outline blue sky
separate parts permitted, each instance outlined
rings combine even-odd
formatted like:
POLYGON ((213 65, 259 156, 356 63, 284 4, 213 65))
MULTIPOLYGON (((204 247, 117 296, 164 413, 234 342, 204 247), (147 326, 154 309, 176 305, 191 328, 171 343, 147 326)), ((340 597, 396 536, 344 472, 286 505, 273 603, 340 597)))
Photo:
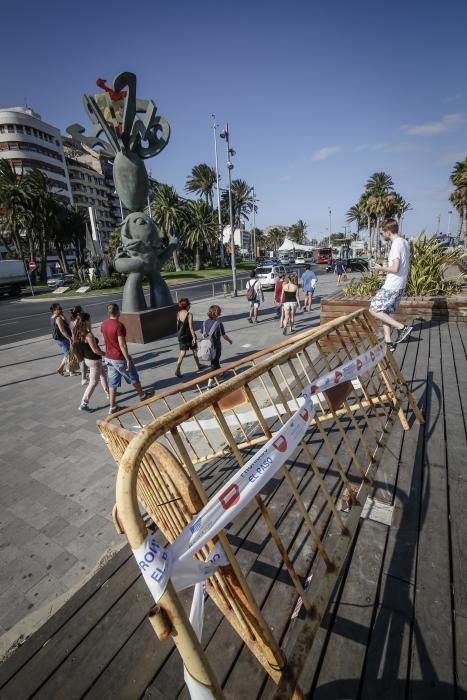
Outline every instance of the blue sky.
MULTIPOLYGON (((405 220, 405 231, 413 236, 423 228, 434 232, 441 214, 441 231, 447 229, 449 176, 453 163, 467 155, 467 97, 465 39, 467 2, 447 0, 441 3, 415 1, 390 3, 328 0, 327 4, 302 0, 227 3, 182 1, 141 3, 81 1, 71 9, 65 4, 48 0, 27 10, 18 2, 2 8, 2 41, 0 49, 2 72, 2 108, 29 103, 46 120, 62 129, 77 121, 88 127, 81 101, 82 92, 96 92, 95 81, 99 76, 110 80, 120 70, 130 70, 138 74, 138 95, 153 100, 172 126, 171 142, 160 156, 147 162, 156 178, 174 185, 181 194, 193 164, 214 161, 210 115, 214 112, 221 124, 229 120, 232 146, 236 150, 234 175, 255 186, 260 202, 256 225, 291 224, 299 218, 306 220, 313 236, 326 235, 331 207, 333 231, 343 230, 347 208, 357 200, 368 177, 377 170, 391 173, 397 189, 414 207, 405 220)), ((220 170, 226 183, 225 156, 220 142, 220 170)))

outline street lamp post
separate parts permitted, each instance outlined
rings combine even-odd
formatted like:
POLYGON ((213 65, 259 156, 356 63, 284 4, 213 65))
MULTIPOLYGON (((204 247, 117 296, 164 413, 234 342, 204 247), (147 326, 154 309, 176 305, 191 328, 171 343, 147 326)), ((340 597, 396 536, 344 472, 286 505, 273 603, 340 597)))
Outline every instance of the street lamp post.
POLYGON ((223 232, 221 211, 220 188, 219 179, 220 181, 218 166, 217 141, 216 128, 217 127, 215 115, 212 113, 213 124, 212 122, 214 145, 215 161, 215 165, 217 188, 218 221, 219 231, 220 259, 220 264, 223 268, 225 263, 224 257, 223 238, 223 232))
POLYGON ((228 182, 229 204, 229 212, 231 236, 231 257, 232 279, 232 283, 233 287, 232 292, 232 296, 237 297, 236 262, 235 257, 234 234, 233 209, 232 196, 232 186, 231 171, 234 167, 230 159, 231 157, 235 155, 235 151, 230 146, 228 122, 225 127, 220 133, 221 138, 225 139, 226 143, 227 166, 228 172, 228 182))
POLYGON ((447 236, 450 237, 451 233, 451 222, 452 210, 448 211, 448 225, 447 236))
POLYGON ((253 186, 253 228, 252 233, 253 257, 253 261, 257 260, 256 259, 256 240, 255 219, 255 204, 256 206, 255 190, 253 186))
POLYGON ((331 208, 329 208, 329 246, 331 239, 330 239, 332 232, 331 213, 331 208))

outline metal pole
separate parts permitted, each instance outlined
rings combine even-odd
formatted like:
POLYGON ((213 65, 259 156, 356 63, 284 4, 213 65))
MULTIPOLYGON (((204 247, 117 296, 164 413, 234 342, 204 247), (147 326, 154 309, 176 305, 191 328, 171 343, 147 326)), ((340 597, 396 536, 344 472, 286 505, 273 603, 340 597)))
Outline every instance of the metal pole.
POLYGON ((226 142, 227 159, 228 179, 229 184, 228 188, 229 198, 229 212, 231 235, 231 257, 232 279, 232 283, 233 287, 232 292, 232 296, 237 297, 237 291, 236 268, 235 254, 234 233, 233 211, 232 194, 231 189, 232 185, 231 172, 233 165, 230 160, 231 152, 229 137, 229 133, 228 122, 225 128, 221 134, 221 138, 225 138, 226 142))
POLYGON ((329 208, 329 244, 330 246, 332 230, 331 217, 331 208, 329 208))
POLYGON ((223 231, 221 211, 220 188, 220 180, 218 166, 217 141, 216 128, 216 121, 215 116, 216 115, 212 114, 213 122, 212 126, 213 130, 214 145, 215 161, 215 165, 217 188, 217 195, 218 217, 219 235, 220 257, 220 264, 223 268, 225 264, 224 254, 223 239, 223 231))
POLYGON ((452 210, 451 210, 449 211, 448 212, 448 227, 447 234, 449 238, 451 234, 451 222, 452 210))
POLYGON ((253 233, 252 237, 253 249, 253 261, 256 261, 256 240, 255 219, 255 190, 253 186, 253 233))

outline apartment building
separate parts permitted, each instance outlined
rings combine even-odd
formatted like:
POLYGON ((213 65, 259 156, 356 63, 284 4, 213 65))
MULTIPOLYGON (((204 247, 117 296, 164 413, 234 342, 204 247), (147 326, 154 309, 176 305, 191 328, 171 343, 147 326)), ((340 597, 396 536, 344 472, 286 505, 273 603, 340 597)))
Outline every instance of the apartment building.
POLYGON ((8 159, 18 172, 37 168, 46 175, 49 180, 51 188, 62 200, 64 204, 71 204, 73 200, 61 137, 59 129, 43 121, 40 115, 29 107, 14 107, 0 110, 0 159, 8 159))

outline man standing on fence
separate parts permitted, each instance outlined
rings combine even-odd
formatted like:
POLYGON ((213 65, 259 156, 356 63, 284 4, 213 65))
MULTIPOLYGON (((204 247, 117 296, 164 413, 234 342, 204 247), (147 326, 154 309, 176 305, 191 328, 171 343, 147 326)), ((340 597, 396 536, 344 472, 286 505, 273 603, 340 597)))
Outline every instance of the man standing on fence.
POLYGON ((123 323, 119 320, 120 310, 118 304, 110 303, 107 308, 109 318, 101 324, 101 329, 105 344, 105 360, 107 367, 110 402, 109 415, 119 410, 116 402, 117 389, 120 387, 122 376, 127 383, 133 385, 141 402, 142 401, 153 396, 153 392, 145 392, 142 388, 139 377, 127 348, 126 337, 126 329, 123 323))
POLYGON ((398 309, 407 284, 410 262, 410 251, 408 242, 399 236, 399 227, 397 221, 393 219, 387 219, 382 223, 381 232, 385 242, 391 242, 391 247, 388 258, 388 265, 375 264, 375 270, 388 273, 383 286, 372 299, 370 306, 370 313, 383 323, 384 336, 390 350, 394 350, 396 344, 406 340, 413 330, 413 326, 403 324, 395 320, 392 316, 398 309), (391 342, 391 328, 398 329, 398 335, 394 343, 391 342))

